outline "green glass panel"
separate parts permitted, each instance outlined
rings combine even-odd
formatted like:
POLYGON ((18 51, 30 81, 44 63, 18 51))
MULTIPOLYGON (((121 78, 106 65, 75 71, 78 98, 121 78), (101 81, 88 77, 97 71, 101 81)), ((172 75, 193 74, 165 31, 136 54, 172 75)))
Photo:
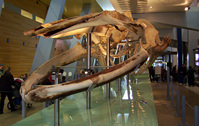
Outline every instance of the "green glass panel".
MULTIPOLYGON (((119 80, 116 80, 110 83, 111 85, 111 98, 106 100, 106 86, 101 86, 93 89, 91 93, 92 105, 91 109, 86 109, 86 92, 78 93, 67 97, 61 100, 60 105, 60 125, 63 126, 65 125, 70 126, 113 126, 132 126, 136 125, 145 126, 157 126, 157 118, 155 109, 153 96, 148 74, 142 74, 144 75, 134 76, 130 75, 128 82, 131 83, 127 87, 127 76, 123 77, 121 83, 122 89, 120 92, 118 89, 119 80)), ((34 125, 41 126, 54 126, 54 105, 52 105, 38 112, 15 124, 12 126, 30 126, 34 125)))

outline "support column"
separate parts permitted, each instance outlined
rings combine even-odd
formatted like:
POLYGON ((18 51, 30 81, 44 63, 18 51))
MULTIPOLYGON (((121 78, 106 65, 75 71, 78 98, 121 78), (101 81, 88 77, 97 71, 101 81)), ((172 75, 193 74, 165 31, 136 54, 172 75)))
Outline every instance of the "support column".
POLYGON ((181 81, 180 73, 180 69, 182 66, 182 35, 181 28, 177 28, 177 39, 178 43, 177 47, 178 51, 177 49, 178 57, 178 77, 179 75, 178 80, 179 84, 181 81))
MULTIPOLYGON (((58 98, 59 99, 55 99, 54 102, 54 126, 60 126, 60 99, 58 98)), ((59 74, 57 70, 56 73, 57 71, 56 75, 55 84, 58 84, 59 82, 59 74)))
POLYGON ((22 98, 22 119, 25 119, 26 117, 26 104, 24 100, 22 98))
MULTIPOLYGON (((80 16, 83 16, 89 14, 91 9, 91 4, 87 3, 86 3, 84 4, 83 5, 82 10, 80 16)), ((74 35, 71 43, 70 48, 70 49, 74 47, 75 46, 77 42, 82 43, 83 38, 82 36, 80 40, 78 40, 74 35)), ((65 71, 70 72, 72 72, 72 76, 73 78, 76 70, 76 68, 72 68, 68 70, 65 71)), ((77 66, 77 62, 74 62, 68 65, 69 66, 75 66, 73 67, 77 66)))
POLYGON ((1 14, 2 8, 4 0, 0 0, 0 16, 1 14))
MULTIPOLYGON (((122 78, 121 76, 118 80, 118 91, 121 91, 122 88, 121 87, 122 78)), ((121 63, 121 57, 119 57, 119 63, 121 63)), ((121 47, 120 46, 120 48, 121 48, 121 47)))
MULTIPOLYGON (((87 36, 87 70, 90 70, 91 66, 91 33, 88 33, 87 36)), ((87 91, 86 94, 86 107, 87 109, 91 109, 91 91, 87 91)))
MULTIPOLYGON (((55 46, 55 39, 50 38, 48 39, 44 39, 44 37, 40 37, 37 47, 35 55, 33 61, 30 73, 31 73, 42 64, 47 61, 51 58, 52 58, 55 46)), ((45 21, 45 23, 48 23, 53 21, 60 20, 62 17, 63 11, 65 4, 65 0, 61 0, 57 1, 56 0, 52 0, 49 7, 45 21)))
POLYGON ((194 126, 199 126, 199 106, 195 106, 194 109, 194 126))
MULTIPOLYGON (((107 69, 111 68, 109 67, 110 65, 110 38, 108 38, 107 43, 107 54, 106 58, 107 64, 107 69)), ((106 86, 106 98, 108 98, 109 100, 110 96, 110 83, 107 83, 106 86)))
POLYGON ((169 97, 170 89, 170 79, 169 81, 170 77, 170 67, 168 62, 167 67, 167 98, 165 99, 169 100, 170 98, 169 99, 170 95, 169 97))

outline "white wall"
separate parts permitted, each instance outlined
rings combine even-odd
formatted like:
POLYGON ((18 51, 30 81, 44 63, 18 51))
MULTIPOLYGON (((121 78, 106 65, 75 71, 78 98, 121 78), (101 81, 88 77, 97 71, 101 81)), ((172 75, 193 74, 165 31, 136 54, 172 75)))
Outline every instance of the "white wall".
POLYGON ((199 44, 199 31, 195 31, 189 30, 189 38, 188 47, 189 61, 188 60, 189 66, 195 67, 194 66, 195 62, 193 49, 200 47, 198 46, 199 44))

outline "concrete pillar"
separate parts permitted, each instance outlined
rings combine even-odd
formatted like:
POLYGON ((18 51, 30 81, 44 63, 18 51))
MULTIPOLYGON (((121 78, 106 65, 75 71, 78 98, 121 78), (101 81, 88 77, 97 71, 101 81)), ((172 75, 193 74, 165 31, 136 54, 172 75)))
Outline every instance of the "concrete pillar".
POLYGON ((0 0, 0 16, 1 14, 2 8, 4 0, 0 0))
POLYGON ((177 51, 178 55, 178 77, 179 75, 178 80, 179 84, 181 81, 180 75, 180 71, 179 71, 182 66, 182 39, 181 28, 177 28, 177 41, 178 43, 177 47, 178 51, 177 49, 178 53, 177 51))
MULTIPOLYGON (((30 73, 31 73, 42 64, 47 61, 51 58, 52 58, 55 46, 55 39, 50 38, 48 39, 44 39, 44 37, 40 37, 37 47, 35 55, 33 61, 30 73)), ((53 21, 60 20, 62 17, 63 11, 65 4, 65 0, 61 0, 57 1, 56 0, 52 0, 49 7, 46 18, 44 23, 48 23, 53 21)))
MULTIPOLYGON (((96 0, 96 1, 103 10, 112 10, 112 11, 116 9, 114 8, 112 3, 115 2, 113 3, 117 4, 115 1, 111 0, 96 0)), ((118 6, 117 8, 118 12, 122 12, 120 8, 118 6)), ((115 5, 115 7, 116 7, 116 6, 115 5)))

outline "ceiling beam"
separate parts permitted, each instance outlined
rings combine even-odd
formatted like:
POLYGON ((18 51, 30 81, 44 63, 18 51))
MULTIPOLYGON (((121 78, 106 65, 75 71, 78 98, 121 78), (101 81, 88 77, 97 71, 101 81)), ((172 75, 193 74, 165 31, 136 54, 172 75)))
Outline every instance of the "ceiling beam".
POLYGON ((133 14, 133 17, 136 18, 140 18, 147 19, 147 20, 161 23, 169 25, 176 27, 188 29, 198 31, 199 29, 199 11, 197 7, 193 7, 187 12, 178 12, 162 13, 151 13, 137 14, 133 14))

